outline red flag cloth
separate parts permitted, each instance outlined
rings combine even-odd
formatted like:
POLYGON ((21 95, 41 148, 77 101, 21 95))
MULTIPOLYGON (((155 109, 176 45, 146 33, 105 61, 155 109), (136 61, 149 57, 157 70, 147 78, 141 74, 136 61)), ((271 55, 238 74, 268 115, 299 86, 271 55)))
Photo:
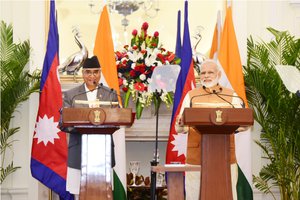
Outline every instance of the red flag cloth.
POLYGON ((37 179, 52 190, 59 195, 61 199, 67 199, 65 200, 73 199, 73 195, 66 191, 67 154, 67 145, 66 134, 60 131, 58 127, 60 116, 60 110, 62 106, 62 93, 60 84, 58 78, 57 69, 59 65, 59 59, 58 55, 59 45, 57 25, 55 14, 55 1, 50 1, 50 25, 49 29, 46 54, 45 56, 40 87, 40 92, 39 107, 36 122, 32 145, 31 160, 31 172, 33 177, 37 179))

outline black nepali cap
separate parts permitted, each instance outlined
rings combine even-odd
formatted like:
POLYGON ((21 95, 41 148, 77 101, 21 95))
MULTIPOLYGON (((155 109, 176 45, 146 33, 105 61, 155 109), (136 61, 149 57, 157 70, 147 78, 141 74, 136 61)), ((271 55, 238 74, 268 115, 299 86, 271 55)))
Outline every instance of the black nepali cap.
POLYGON ((83 69, 92 68, 101 68, 101 67, 98 60, 97 56, 92 56, 94 57, 88 58, 86 59, 83 64, 83 69))

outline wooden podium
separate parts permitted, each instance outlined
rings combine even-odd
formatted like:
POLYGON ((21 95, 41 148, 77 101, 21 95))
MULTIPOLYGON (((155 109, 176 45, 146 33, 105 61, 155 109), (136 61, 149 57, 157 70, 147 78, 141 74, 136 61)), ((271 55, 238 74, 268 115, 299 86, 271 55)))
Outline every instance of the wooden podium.
POLYGON ((133 122, 132 112, 131 109, 123 108, 64 108, 62 111, 62 123, 63 127, 74 127, 78 132, 82 134, 81 170, 80 196, 80 200, 106 200, 113 199, 112 191, 111 158, 111 135, 120 128, 119 125, 131 126, 133 122))
POLYGON ((200 192, 199 199, 204 200, 233 200, 232 191, 231 179, 230 160, 230 135, 233 134, 236 129, 241 126, 246 126, 253 125, 253 113, 251 109, 245 108, 185 108, 183 115, 183 123, 195 128, 202 134, 201 155, 202 156, 201 163, 201 173, 200 192))

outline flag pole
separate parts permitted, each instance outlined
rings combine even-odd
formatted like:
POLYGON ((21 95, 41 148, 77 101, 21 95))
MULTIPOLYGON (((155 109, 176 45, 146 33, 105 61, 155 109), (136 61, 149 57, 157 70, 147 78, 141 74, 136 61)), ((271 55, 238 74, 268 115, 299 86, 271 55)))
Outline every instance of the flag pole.
MULTIPOLYGON (((163 91, 158 92, 156 88, 154 95, 157 101, 157 104, 155 112, 156 114, 156 127, 155 144, 155 151, 153 160, 149 163, 151 163, 151 166, 157 166, 158 162, 159 164, 158 157, 158 126, 159 110, 161 99, 160 101, 160 96, 161 96, 163 91)), ((157 173, 151 170, 151 181, 150 194, 151 200, 156 200, 156 175, 157 173)))
POLYGON ((49 193, 48 198, 49 196, 48 200, 53 200, 53 196, 52 191, 50 188, 48 189, 49 193))

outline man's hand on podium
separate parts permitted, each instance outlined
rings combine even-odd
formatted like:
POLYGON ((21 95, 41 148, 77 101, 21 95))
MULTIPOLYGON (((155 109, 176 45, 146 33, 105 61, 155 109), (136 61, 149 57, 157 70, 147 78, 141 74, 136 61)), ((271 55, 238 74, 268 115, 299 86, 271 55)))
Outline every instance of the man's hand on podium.
POLYGON ((239 133, 237 132, 242 132, 246 131, 251 127, 249 126, 241 126, 234 132, 239 133))
POLYGON ((188 126, 185 126, 183 123, 182 115, 177 115, 175 125, 175 131, 178 133, 187 133, 188 131, 188 126))

